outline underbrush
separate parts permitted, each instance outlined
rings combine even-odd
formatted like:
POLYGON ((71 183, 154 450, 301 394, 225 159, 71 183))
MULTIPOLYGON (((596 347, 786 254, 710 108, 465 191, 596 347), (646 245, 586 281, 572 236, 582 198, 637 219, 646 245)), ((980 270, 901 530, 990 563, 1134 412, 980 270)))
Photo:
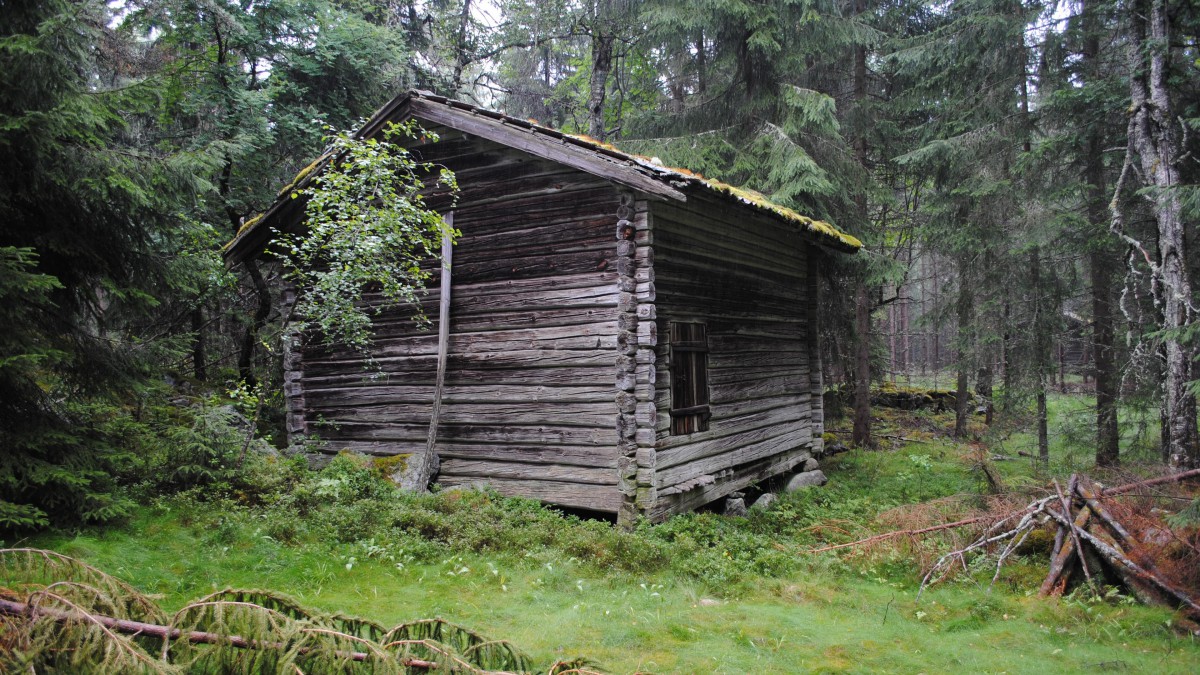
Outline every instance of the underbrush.
POLYGON ((364 615, 385 624, 439 616, 524 645, 540 662, 581 653, 617 671, 969 670, 1065 671, 1118 661, 1135 670, 1153 662, 1161 672, 1187 672, 1199 653, 1175 637, 1171 612, 1140 606, 1118 592, 1078 593, 1055 603, 1037 597, 1050 541, 1034 536, 1005 566, 994 588, 995 556, 968 557, 957 574, 917 598, 921 576, 939 556, 972 540, 979 530, 962 528, 827 549, 896 530, 913 530, 1024 505, 1030 487, 1043 490, 1047 479, 1024 462, 998 462, 1010 491, 996 495, 977 467, 986 446, 957 445, 944 437, 949 415, 885 412, 877 422, 884 439, 879 451, 855 450, 824 460, 829 485, 781 495, 771 506, 736 518, 705 511, 677 516, 660 525, 640 524, 630 531, 487 490, 448 490, 420 496, 399 492, 367 458, 343 453, 318 472, 297 460, 250 452, 238 482, 222 479, 153 496, 121 527, 42 535, 29 543, 85 559, 155 595, 169 612, 200 595, 228 587, 273 588, 320 609, 364 615))

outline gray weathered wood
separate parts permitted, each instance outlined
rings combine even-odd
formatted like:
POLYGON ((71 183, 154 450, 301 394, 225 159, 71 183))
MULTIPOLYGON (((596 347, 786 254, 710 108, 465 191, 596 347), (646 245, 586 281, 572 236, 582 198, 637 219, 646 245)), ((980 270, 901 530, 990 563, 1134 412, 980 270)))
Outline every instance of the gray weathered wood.
POLYGON ((687 199, 681 192, 629 165, 600 157, 586 149, 575 146, 497 121, 479 116, 466 116, 450 112, 445 105, 420 99, 413 99, 411 104, 414 115, 464 132, 478 135, 503 145, 525 151, 536 156, 568 165, 597 176, 620 182, 649 194, 683 201, 687 199))
POLYGON ((436 451, 437 432, 440 420, 449 348, 450 303, 451 299, 453 242, 454 212, 451 211, 444 216, 441 252, 440 302, 438 322, 439 329, 435 386, 426 445, 423 453, 415 456, 408 462, 412 472, 406 472, 405 479, 412 481, 410 488, 425 491, 437 469, 439 461, 436 451))
POLYGON ((493 477, 485 479, 474 477, 446 477, 441 483, 445 487, 481 485, 489 485, 502 495, 526 497, 553 504, 610 513, 616 513, 621 503, 621 495, 611 485, 598 485, 542 480, 523 480, 493 477))

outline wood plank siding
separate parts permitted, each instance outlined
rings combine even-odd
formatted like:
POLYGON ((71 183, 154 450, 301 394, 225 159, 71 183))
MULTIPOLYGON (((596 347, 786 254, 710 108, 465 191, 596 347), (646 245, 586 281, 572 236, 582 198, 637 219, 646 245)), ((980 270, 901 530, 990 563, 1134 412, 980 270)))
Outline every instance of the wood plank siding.
MULTIPOLYGON (((453 214, 453 225, 463 233, 453 250, 445 372, 435 444, 443 487, 488 482, 502 493, 618 515, 624 525, 644 516, 657 522, 793 468, 822 449, 821 372, 817 339, 818 273, 830 251, 853 253, 859 242, 829 225, 767 203, 753 195, 590 140, 430 94, 410 91, 389 103, 359 131, 364 138, 376 135, 387 121, 411 118, 441 136, 441 142, 413 141, 416 158, 452 169, 461 188, 453 200, 430 187, 428 207, 453 214)), ((346 449, 382 457, 424 452, 435 397, 439 356, 438 326, 417 322, 412 307, 386 308, 374 316, 374 371, 354 352, 285 341, 284 382, 291 441, 317 437, 323 453, 346 449)), ((302 227, 304 200, 291 197, 332 159, 327 152, 225 248, 230 263, 260 255, 275 230, 302 227)), ((439 317, 439 291, 424 291, 420 308, 432 323, 439 317)))
POLYGON ((639 477, 642 513, 654 520, 704 504, 770 476, 790 470, 813 453, 815 400, 819 417, 819 364, 814 387, 810 316, 816 305, 808 266, 816 248, 781 223, 694 196, 686 203, 653 203, 644 240, 653 244, 652 266, 644 276, 647 291, 653 289, 657 336, 653 351, 641 360, 653 362, 654 373, 647 377, 651 405, 645 418, 654 433, 640 436, 645 469, 639 477), (674 358, 693 359, 698 324, 706 335, 708 414, 707 427, 673 424, 673 372, 674 358), (677 355, 672 349, 671 327, 687 326, 684 347, 677 355))
MULTIPOLYGON (((436 447, 442 462, 438 482, 447 487, 486 481, 502 493, 527 496, 562 505, 615 513, 622 502, 617 487, 617 414, 613 370, 618 348, 618 284, 616 228, 621 196, 610 182, 493 142, 435 126, 443 141, 413 148, 418 157, 453 169, 462 188, 453 207, 455 225, 462 233, 453 254, 448 363, 436 447)), ((374 357, 380 370, 367 370, 357 354, 311 346, 299 348, 288 359, 288 395, 292 403, 291 432, 318 436, 328 451, 347 449, 374 455, 409 454, 423 449, 431 414, 437 355, 437 328, 418 326, 411 307, 387 309, 375 318, 374 357)), ((435 287, 423 294, 425 316, 436 322, 439 294, 435 287)))

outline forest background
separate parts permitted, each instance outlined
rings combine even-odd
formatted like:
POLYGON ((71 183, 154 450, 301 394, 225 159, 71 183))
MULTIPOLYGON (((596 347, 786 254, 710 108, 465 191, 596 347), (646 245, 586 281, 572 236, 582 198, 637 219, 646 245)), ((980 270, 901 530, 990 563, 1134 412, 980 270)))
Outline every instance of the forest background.
POLYGON ((0 381, 0 528, 19 530, 126 518, 146 476, 159 475, 159 489, 234 480, 251 441, 205 427, 238 423, 202 407, 178 405, 181 395, 218 390, 268 438, 279 429, 280 264, 254 261, 227 270, 220 248, 327 144, 327 129, 348 129, 407 87, 426 89, 597 138, 727 182, 751 187, 802 213, 828 220, 866 242, 862 254, 839 262, 824 279, 827 382, 839 385, 853 410, 853 444, 871 446, 871 383, 953 378, 959 433, 966 433, 971 389, 990 395, 989 421, 1001 428, 1037 430, 1040 456, 1048 454, 1046 396, 1051 388, 1094 390, 1095 463, 1114 467, 1121 459, 1117 404, 1143 411, 1138 432, 1161 448, 1161 460, 1181 469, 1200 462, 1196 423, 1199 255, 1186 253, 1200 226, 1196 130, 1200 129, 1200 14, 1190 2, 1161 0, 1018 1, 816 0, 593 1, 185 0, 17 0, 0 5, 0 381))

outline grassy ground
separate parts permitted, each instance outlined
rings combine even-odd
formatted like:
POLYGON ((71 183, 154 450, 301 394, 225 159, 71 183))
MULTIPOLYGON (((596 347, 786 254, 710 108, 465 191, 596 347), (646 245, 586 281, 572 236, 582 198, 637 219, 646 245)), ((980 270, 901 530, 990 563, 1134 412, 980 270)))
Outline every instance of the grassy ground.
MULTIPOLYGON (((702 512, 625 535, 602 523, 579 521, 529 503, 477 492, 398 498, 349 459, 251 504, 236 495, 214 502, 187 495, 157 501, 120 528, 43 536, 24 543, 82 558, 154 595, 169 609, 226 586, 275 589, 319 609, 358 614, 388 625, 437 615, 495 637, 511 640, 542 664, 580 655, 613 672, 1089 672, 1109 670, 1188 674, 1200 668, 1200 646, 1173 632, 1171 612, 1138 606, 1120 595, 1044 600, 1033 593, 1045 572, 1045 551, 1036 547, 1006 567, 997 586, 988 589, 995 561, 980 559, 965 573, 916 597, 922 565, 948 547, 948 538, 815 554, 807 549, 982 508, 982 480, 967 457, 972 450, 938 437, 949 416, 920 415, 880 420, 890 436, 881 452, 850 452, 826 463, 831 485, 780 499, 771 509, 742 520, 702 512)), ((1026 461, 999 463, 1013 483, 1045 481, 1026 461)), ((1071 409, 1077 402, 1056 399, 1056 413, 1071 409)))

